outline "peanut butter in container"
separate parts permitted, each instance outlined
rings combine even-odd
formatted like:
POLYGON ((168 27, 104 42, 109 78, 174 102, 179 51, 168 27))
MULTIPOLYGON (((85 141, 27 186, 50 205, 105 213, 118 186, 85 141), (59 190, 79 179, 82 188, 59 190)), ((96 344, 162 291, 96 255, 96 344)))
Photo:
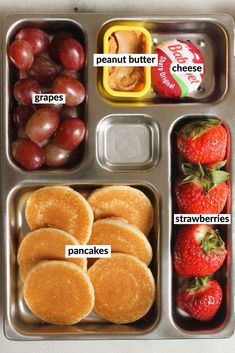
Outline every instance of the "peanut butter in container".
MULTIPOLYGON (((151 89, 151 70, 150 66, 141 67, 135 66, 113 66, 111 67, 103 66, 103 84, 104 88, 109 95, 116 97, 128 97, 137 98, 142 97, 151 89)), ((112 26, 104 33, 103 44, 104 54, 151 54, 152 41, 150 33, 144 28, 140 26, 112 26)))

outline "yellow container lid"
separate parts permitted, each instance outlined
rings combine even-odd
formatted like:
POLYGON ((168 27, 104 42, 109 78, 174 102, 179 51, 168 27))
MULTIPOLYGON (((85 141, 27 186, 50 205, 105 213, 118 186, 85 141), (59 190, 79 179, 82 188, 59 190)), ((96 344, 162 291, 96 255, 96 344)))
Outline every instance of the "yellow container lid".
MULTIPOLYGON (((145 81, 145 85, 143 89, 139 91, 134 92, 134 91, 130 92, 122 91, 116 91, 110 88, 108 81, 109 77, 109 67, 105 66, 103 68, 103 86, 106 92, 110 95, 115 97, 132 98, 138 98, 142 97, 147 94, 151 87, 151 67, 149 66, 144 67, 145 81)), ((151 54, 152 46, 152 39, 150 34, 147 29, 140 26, 126 25, 119 25, 117 26, 113 26, 106 30, 103 39, 103 50, 104 54, 109 54, 109 39, 111 35, 115 32, 124 30, 133 31, 137 31, 142 32, 146 39, 146 54, 151 54)))

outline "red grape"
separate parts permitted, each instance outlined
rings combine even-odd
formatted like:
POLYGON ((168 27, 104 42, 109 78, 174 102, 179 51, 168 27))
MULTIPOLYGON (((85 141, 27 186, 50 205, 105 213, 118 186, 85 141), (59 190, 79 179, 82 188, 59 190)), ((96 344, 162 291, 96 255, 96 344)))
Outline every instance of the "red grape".
POLYGON ((57 143, 55 141, 46 145, 43 150, 45 155, 45 164, 52 167, 57 167, 65 165, 70 159, 71 153, 71 151, 66 150, 59 147, 57 143))
POLYGON ((62 121, 57 131, 56 138, 58 145, 62 148, 67 150, 71 150, 75 148, 80 145, 85 136, 85 125, 83 121, 79 119, 69 118, 63 121, 62 121))
POLYGON ((57 129, 59 122, 60 118, 58 112, 52 109, 48 108, 44 108, 37 110, 31 117, 26 126, 25 133, 29 136, 31 140, 39 144, 53 135, 57 129))
POLYGON ((42 141, 43 142, 38 143, 39 147, 43 148, 44 147, 49 143, 50 139, 46 139, 42 141))
POLYGON ((13 121, 17 128, 22 129, 24 129, 26 125, 26 124, 30 117, 34 112, 33 108, 29 106, 26 106, 20 105, 14 110, 13 115, 13 121))
POLYGON ((52 40, 50 44, 49 52, 51 57, 54 61, 59 62, 59 47, 62 42, 67 39, 72 37, 71 33, 64 31, 60 31, 62 32, 57 33, 52 40))
POLYGON ((49 45, 49 38, 47 34, 41 30, 37 28, 26 28, 19 31, 16 36, 16 39, 24 40, 28 42, 32 47, 32 48, 34 55, 38 55, 46 51, 49 45))
POLYGON ((45 159, 44 154, 42 150, 37 144, 33 142, 29 139, 17 139, 12 145, 12 154, 14 159, 23 167, 27 169, 37 169, 43 165, 45 159))
POLYGON ((14 40, 16 41, 12 42, 9 48, 9 56, 11 60, 19 70, 26 70, 30 68, 33 62, 34 57, 33 52, 33 50, 31 46, 27 41, 23 40, 14 40))
POLYGON ((59 57, 61 62, 66 69, 74 71, 80 70, 84 64, 85 60, 85 56, 83 48, 80 43, 76 40, 72 38, 70 38, 65 40, 60 44, 59 49, 59 57))
POLYGON ((66 94, 66 105, 69 106, 74 106, 78 105, 84 101, 85 97, 85 89, 81 82, 71 77, 63 75, 59 75, 54 81, 52 87, 52 92, 55 94, 66 94))
POLYGON ((27 138, 28 139, 29 138, 26 134, 24 129, 18 129, 17 131, 17 135, 18 139, 23 139, 27 138))
POLYGON ((79 107, 75 106, 72 107, 64 106, 61 112, 61 117, 63 120, 69 118, 79 118, 77 117, 81 114, 79 114, 79 107))
POLYGON ((60 75, 70 76, 76 79, 77 79, 77 72, 75 71, 71 71, 66 69, 62 69, 60 73, 60 75))
POLYGON ((34 61, 30 69, 28 71, 27 69, 27 74, 29 77, 34 79, 41 84, 45 84, 50 85, 55 78, 58 72, 57 71, 57 66, 48 58, 44 56, 39 56, 35 57, 34 61))
POLYGON ((28 105, 32 104, 32 96, 35 92, 35 94, 41 93, 40 84, 39 86, 38 82, 30 78, 25 78, 18 81, 17 81, 14 87, 14 96, 18 103, 24 105, 28 105))

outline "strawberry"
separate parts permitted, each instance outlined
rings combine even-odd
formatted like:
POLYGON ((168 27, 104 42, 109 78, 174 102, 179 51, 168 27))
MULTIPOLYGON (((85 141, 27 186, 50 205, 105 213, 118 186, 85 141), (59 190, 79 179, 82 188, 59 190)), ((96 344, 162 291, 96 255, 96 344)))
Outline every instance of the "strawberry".
POLYGON ((189 225, 182 227, 177 235, 174 250, 174 265, 178 275, 186 277, 198 277, 211 275, 221 267, 225 259, 227 253, 224 242, 220 237, 218 231, 207 225, 189 225))
POLYGON ((182 165, 182 169, 184 176, 180 176, 176 182, 175 189, 176 200, 181 213, 198 214, 217 214, 221 213, 225 206, 229 191, 226 181, 229 179, 229 173, 219 170, 227 163, 224 161, 219 163, 212 168, 208 166, 201 167, 201 164, 195 165, 189 163, 185 163, 182 165))
POLYGON ((205 119, 193 121, 187 124, 180 130, 177 136, 177 146, 182 155, 190 162, 195 164, 199 163, 204 164, 216 164, 224 160, 226 154, 227 140, 227 133, 220 120, 216 119, 205 119))
POLYGON ((178 291, 176 301, 178 306, 184 310, 190 315, 194 318, 201 321, 210 321, 214 317, 218 310, 221 304, 222 298, 222 291, 221 287, 217 281, 213 279, 208 279, 208 277, 195 277, 192 281, 188 283, 182 288, 178 291))

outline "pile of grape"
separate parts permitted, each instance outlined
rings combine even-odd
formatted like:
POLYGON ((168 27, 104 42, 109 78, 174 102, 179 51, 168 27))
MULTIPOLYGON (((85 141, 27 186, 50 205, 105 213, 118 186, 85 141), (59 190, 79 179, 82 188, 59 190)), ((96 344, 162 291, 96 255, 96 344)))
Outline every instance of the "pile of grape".
POLYGON ((17 140, 12 143, 12 154, 15 161, 22 167, 30 170, 39 168, 45 165, 51 167, 59 167, 69 163, 74 156, 74 151, 81 143, 85 136, 85 123, 80 119, 79 105, 84 101, 86 93, 83 85, 77 78, 79 70, 83 68, 85 60, 84 49, 78 40, 74 39, 71 33, 64 31, 59 32, 52 38, 45 32, 37 28, 26 28, 19 31, 7 50, 10 59, 19 71, 19 80, 14 84, 13 92, 17 105, 13 112, 13 121, 17 130, 17 140), (66 104, 32 104, 32 95, 41 93, 66 94, 66 104))

